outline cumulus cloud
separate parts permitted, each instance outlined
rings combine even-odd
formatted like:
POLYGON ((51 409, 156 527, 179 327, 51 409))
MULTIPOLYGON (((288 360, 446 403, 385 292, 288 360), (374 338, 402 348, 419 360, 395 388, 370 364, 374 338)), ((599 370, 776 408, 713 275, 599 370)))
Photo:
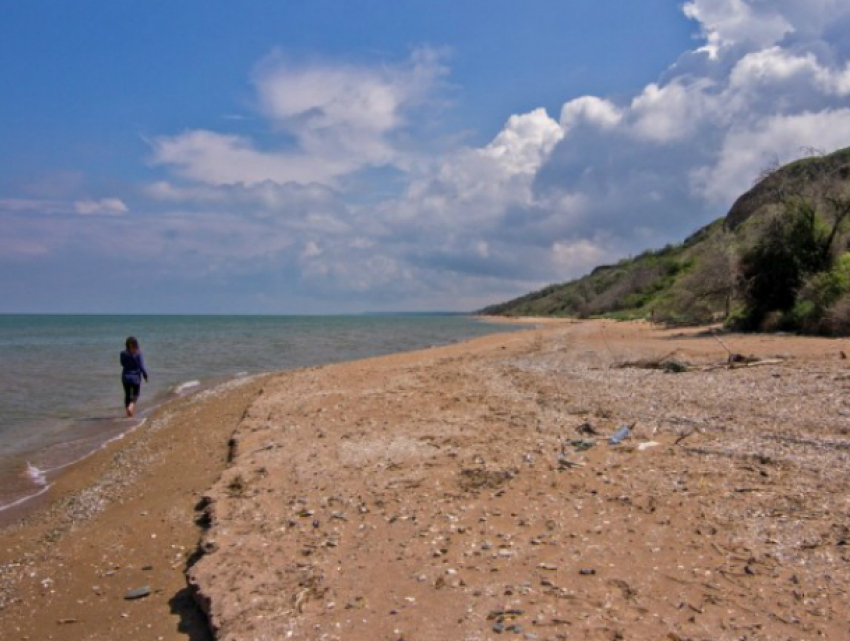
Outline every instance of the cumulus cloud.
POLYGON ((635 246, 642 241, 666 241, 721 214, 752 182, 762 168, 774 161, 787 162, 802 154, 801 148, 818 148, 828 151, 850 145, 850 41, 831 35, 835 25, 850 23, 850 4, 824 0, 807 3, 779 0, 694 0, 685 4, 684 13, 698 22, 704 42, 696 51, 686 53, 657 82, 652 83, 627 103, 619 106, 599 97, 585 97, 565 103, 560 121, 565 135, 537 173, 533 199, 552 208, 565 198, 582 203, 583 213, 567 205, 573 232, 589 234, 604 228, 620 239, 619 246, 635 246))
POLYGON ((521 283, 561 280, 583 273, 600 263, 679 239, 702 224, 722 215, 767 164, 792 160, 811 147, 830 151, 850 144, 850 41, 833 35, 834 25, 850 23, 850 4, 823 0, 804 6, 792 0, 694 0, 685 4, 684 13, 698 23, 703 42, 628 101, 617 102, 603 96, 583 96, 566 100, 556 121, 541 109, 512 116, 487 145, 448 153, 426 172, 413 175, 406 196, 379 209, 383 225, 395 239, 417 235, 432 247, 426 252, 396 246, 397 253, 422 270, 444 269, 466 280, 498 277, 518 288, 521 283))
POLYGON ((692 183, 697 194, 712 202, 728 203, 729 195, 743 193, 752 181, 754 168, 766 166, 774 158, 790 159, 797 156, 814 141, 824 149, 834 149, 850 145, 850 108, 788 115, 779 115, 768 117, 749 128, 729 130, 724 137, 718 161, 715 165, 697 168, 691 174, 692 183))
POLYGON ((380 164, 394 162, 398 153, 389 139, 391 134, 405 124, 407 111, 426 99, 431 89, 444 72, 439 53, 428 48, 415 51, 408 63, 395 67, 361 67, 346 65, 312 64, 305 66, 289 63, 281 54, 273 54, 259 65, 255 78, 261 104, 268 115, 284 129, 294 134, 303 152, 324 158, 347 156, 359 163, 380 164))
POLYGON ((751 43, 757 46, 769 46, 794 30, 785 15, 770 6, 784 3, 761 2, 757 0, 693 0, 684 4, 683 9, 686 15, 699 23, 702 35, 706 42, 706 48, 713 56, 721 47, 742 43, 751 43))
POLYGON ((560 117, 560 125, 565 133, 580 123, 584 123, 604 129, 610 129, 616 127, 622 119, 623 111, 610 101, 594 96, 585 96, 571 100, 563 105, 560 117))
POLYGON ((845 0, 807 0, 803 2, 796 0, 691 0, 683 6, 685 14, 699 23, 702 35, 705 39, 707 49, 714 53, 722 48, 741 44, 764 48, 786 41, 790 43, 797 41, 805 45, 821 39, 834 26, 847 20, 848 8, 845 0))
POLYGON ((258 65, 254 78, 260 108, 281 134, 279 144, 260 149, 252 139, 243 136, 203 130, 190 130, 173 136, 160 136, 151 140, 153 164, 171 167, 181 177, 212 185, 252 185, 264 182, 333 183, 337 178, 365 168, 389 165, 405 165, 408 161, 405 150, 393 136, 408 124, 408 113, 423 103, 445 72, 440 53, 430 49, 421 49, 414 52, 409 60, 400 65, 378 67, 328 63, 302 64, 291 62, 280 54, 272 54, 258 65))

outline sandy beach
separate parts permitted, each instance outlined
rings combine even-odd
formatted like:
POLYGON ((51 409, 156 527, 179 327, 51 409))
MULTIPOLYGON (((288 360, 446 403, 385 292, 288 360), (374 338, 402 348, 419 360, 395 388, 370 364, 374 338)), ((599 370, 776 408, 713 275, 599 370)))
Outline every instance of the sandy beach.
POLYGON ((233 641, 295 639, 421 641, 451 639, 839 639, 849 635, 850 505, 846 490, 850 468, 850 371, 847 341, 781 336, 722 335, 722 343, 704 329, 662 330, 640 323, 550 321, 526 332, 494 335, 446 347, 247 379, 164 406, 144 427, 75 467, 51 491, 50 502, 20 524, 0 530, 0 636, 4 639, 225 639, 233 641), (627 424, 629 437, 614 446, 607 439, 627 424), (753 359, 728 365, 729 351, 753 359), (141 587, 150 594, 128 601, 128 592, 141 587))

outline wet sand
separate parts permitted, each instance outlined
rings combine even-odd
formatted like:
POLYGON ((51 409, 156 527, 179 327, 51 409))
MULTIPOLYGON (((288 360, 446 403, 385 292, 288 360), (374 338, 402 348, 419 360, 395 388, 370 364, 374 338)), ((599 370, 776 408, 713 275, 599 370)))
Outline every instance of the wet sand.
POLYGON ((210 638, 207 627, 187 591, 184 569, 197 548, 200 532, 194 509, 205 490, 217 479, 227 462, 228 440, 262 384, 262 378, 238 380, 219 390, 172 402, 155 413, 144 426, 77 465, 58 478, 43 504, 22 523, 0 530, 0 639, 27 639, 189 639, 196 641, 210 638), (133 602, 123 598, 130 589, 150 586, 152 595, 133 602))
POLYGON ((458 345, 251 379, 239 387, 169 404, 142 429, 75 468, 50 495, 60 499, 24 525, 0 531, 0 636, 4 639, 207 639, 206 622, 194 606, 193 590, 220 639, 516 639, 806 639, 847 637, 850 576, 850 505, 846 496, 850 447, 850 372, 846 341, 770 336, 723 336, 725 346, 764 362, 728 370, 726 347, 699 330, 658 330, 641 323, 560 321, 526 332, 490 336, 458 345), (682 373, 648 368, 665 355, 686 367, 682 373), (606 439, 623 424, 632 425, 630 439, 611 447, 606 439), (150 596, 127 602, 128 589, 150 586, 150 596))

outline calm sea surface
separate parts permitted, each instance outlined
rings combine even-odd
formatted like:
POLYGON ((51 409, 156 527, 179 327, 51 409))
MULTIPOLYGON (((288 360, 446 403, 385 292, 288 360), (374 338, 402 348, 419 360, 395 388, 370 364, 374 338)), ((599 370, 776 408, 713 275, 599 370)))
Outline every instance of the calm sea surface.
POLYGON ((44 490, 58 470, 132 428, 135 422, 123 418, 123 393, 120 382, 119 354, 128 335, 137 336, 151 377, 143 387, 139 407, 142 414, 164 400, 236 377, 263 372, 311 366, 444 344, 510 329, 459 316, 410 317, 406 316, 285 317, 231 316, 116 316, 0 315, 0 510, 44 490))

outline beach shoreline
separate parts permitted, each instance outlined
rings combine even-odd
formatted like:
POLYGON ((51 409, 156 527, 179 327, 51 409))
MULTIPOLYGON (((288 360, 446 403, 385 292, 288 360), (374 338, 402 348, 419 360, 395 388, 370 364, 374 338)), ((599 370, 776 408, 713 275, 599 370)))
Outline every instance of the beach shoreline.
POLYGON ((205 625, 185 591, 184 566, 196 549, 200 529, 195 523, 194 508, 207 486, 215 480, 227 462, 227 440, 267 375, 239 378, 191 396, 175 399, 152 411, 145 423, 66 469, 52 483, 49 493, 27 505, 23 518, 0 529, 0 637, 9 639, 84 638, 150 638, 151 630, 160 627, 166 638, 205 638, 205 625), (123 600, 126 590, 150 584, 155 593, 137 604, 123 600), (148 615, 151 627, 139 621, 148 615))
MULTIPOLYGON (((693 529, 720 526, 711 492, 730 492, 729 510, 756 509, 763 496, 802 496, 821 488, 825 510, 845 471, 828 480, 813 476, 809 459, 796 461, 794 448, 775 452, 777 437, 795 420, 776 385, 800 385, 806 427, 828 409, 830 432, 795 436, 799 442, 844 443, 845 408, 820 379, 844 390, 847 368, 838 358, 841 341, 758 336, 723 338, 738 351, 778 363, 736 371, 723 368, 727 352, 703 330, 658 330, 645 323, 530 321, 534 328, 420 351, 250 378, 165 405, 145 426, 74 467, 57 482, 48 505, 21 524, 0 530, 0 634, 5 639, 207 639, 206 625, 194 598, 205 604, 220 638, 322 638, 381 639, 398 629, 410 639, 493 638, 499 622, 487 616, 497 609, 524 611, 515 623, 540 638, 557 638, 558 629, 600 639, 632 626, 654 635, 664 629, 688 639, 689 616, 708 631, 759 625, 764 639, 772 629, 833 632, 847 595, 821 596, 806 570, 769 561, 791 544, 774 531, 772 543, 748 541, 733 521, 722 524, 731 531, 702 542, 693 529), (724 583, 751 580, 736 593, 789 602, 797 623, 739 611, 725 618, 690 587, 681 621, 663 591, 683 580, 675 566, 693 561, 686 546, 698 549, 719 603, 734 595, 724 583), (560 469, 553 443, 578 438, 575 428, 588 421, 605 437, 623 422, 633 423, 633 441, 611 449, 601 441, 586 452, 566 451, 575 468, 560 469), (599 550, 615 550, 605 563, 622 563, 623 543, 638 535, 663 540, 681 554, 678 562, 663 552, 635 550, 631 565, 651 575, 651 563, 663 565, 666 578, 650 585, 620 568, 607 568, 599 550), (621 365, 672 353, 691 369, 682 375, 621 365), (773 438, 758 445, 765 462, 746 462, 756 428, 773 438), (739 394, 780 414, 773 420, 733 399, 739 394), (594 553, 573 558, 576 543, 590 537, 594 553), (129 589, 149 587, 152 594, 135 601, 124 600, 129 589), (640 609, 658 613, 643 629, 636 616, 640 609), (298 588, 305 568, 313 568, 315 583, 298 588), (807 605, 796 607, 793 591, 806 592, 807 605), (583 505, 586 521, 576 526, 577 501, 583 505), (328 574, 325 562, 339 564, 342 575, 328 574), (691 420, 698 426, 677 445, 691 420), (578 569, 595 571, 596 580, 578 574, 578 569), (722 414, 711 402, 723 403, 732 398, 722 414), (188 565, 196 596, 183 574, 188 565), (530 506, 550 514, 522 514, 530 506), (659 442, 639 454, 638 444, 659 442), (694 385, 702 398, 687 397, 694 385), (334 624, 349 622, 343 635, 334 624), (262 595, 260 607, 247 596, 262 595)), ((810 568, 820 567, 820 553, 842 554, 841 535, 813 508, 798 535, 810 568)), ((835 464, 844 449, 820 452, 835 464)))
POLYGON ((427 319, 340 317, 307 319, 300 317, 141 317, 61 316, 3 317, 0 358, 7 366, 0 378, 0 394, 5 402, 0 407, 0 526, 17 520, 40 501, 29 499, 38 494, 43 502, 53 481, 62 471, 132 429, 137 420, 124 418, 112 359, 107 357, 128 327, 145 339, 146 353, 155 370, 144 388, 139 416, 146 416, 171 399, 197 392, 239 376, 308 366, 453 342, 477 333, 501 330, 469 318, 437 317, 427 319), (65 357, 71 362, 94 359, 90 366, 75 370, 73 376, 43 366, 50 361, 55 340, 65 345, 65 357), (193 345, 204 343, 206 348, 198 353, 193 345))

